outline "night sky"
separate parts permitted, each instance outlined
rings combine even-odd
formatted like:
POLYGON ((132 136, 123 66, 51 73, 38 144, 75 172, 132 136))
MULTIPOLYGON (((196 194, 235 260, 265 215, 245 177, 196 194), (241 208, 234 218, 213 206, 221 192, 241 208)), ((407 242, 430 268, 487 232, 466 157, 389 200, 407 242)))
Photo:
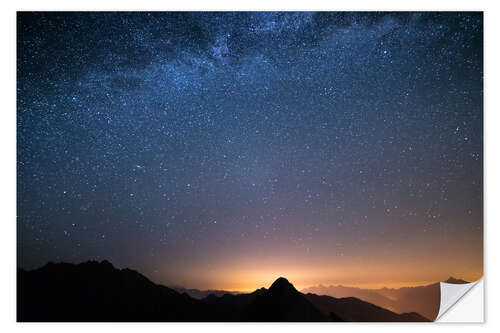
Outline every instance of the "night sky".
POLYGON ((338 283, 361 286, 395 286, 432 282, 452 276, 475 281, 483 273, 483 13, 181 13, 17 13, 17 255, 20 268, 37 268, 50 261, 78 262, 107 259, 120 268, 130 266, 162 285, 243 290, 266 287, 279 276, 285 276, 298 288, 321 283, 338 283))

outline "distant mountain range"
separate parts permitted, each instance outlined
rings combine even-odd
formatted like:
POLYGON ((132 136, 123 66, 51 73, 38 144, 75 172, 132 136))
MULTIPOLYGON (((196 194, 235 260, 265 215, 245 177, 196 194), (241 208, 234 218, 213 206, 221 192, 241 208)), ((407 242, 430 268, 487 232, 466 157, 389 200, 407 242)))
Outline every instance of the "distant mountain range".
POLYGON ((220 297, 224 295, 225 294, 240 294, 243 292, 234 291, 216 290, 212 289, 206 290, 192 289, 188 289, 181 287, 176 287, 170 287, 173 289, 178 292, 182 294, 185 293, 194 298, 200 300, 210 295, 214 295, 218 297, 220 297))
MULTIPOLYGON (((134 270, 127 269, 117 269, 107 261, 91 261, 80 264, 50 263, 41 268, 29 271, 18 269, 17 276, 17 320, 22 322, 45 321, 67 322, 80 321, 101 321, 126 322, 149 321, 157 322, 170 321, 208 321, 226 322, 230 321, 271 322, 375 321, 389 321, 412 322, 429 320, 415 312, 399 314, 354 297, 338 298, 298 292, 287 279, 280 277, 268 289, 262 288, 246 294, 231 294, 218 291, 200 299, 195 298, 167 287, 156 284, 134 270)), ((203 292, 196 294, 201 297, 203 292)))
MULTIPOLYGON (((364 289, 339 285, 324 286, 320 285, 307 288, 300 290, 304 293, 311 293, 336 297, 355 297, 398 313, 415 312, 419 313, 433 321, 438 315, 440 303, 440 287, 439 282, 428 285, 413 287, 404 287, 395 289, 391 288, 369 289, 364 289)), ((444 282, 455 284, 460 284, 469 283, 469 282, 451 277, 444 282)))

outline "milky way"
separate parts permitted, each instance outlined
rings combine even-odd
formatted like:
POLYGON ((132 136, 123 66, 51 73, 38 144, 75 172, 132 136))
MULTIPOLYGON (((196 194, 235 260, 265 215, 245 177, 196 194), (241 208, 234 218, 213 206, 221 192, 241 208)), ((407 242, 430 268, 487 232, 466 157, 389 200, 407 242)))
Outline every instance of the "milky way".
POLYGON ((192 287, 253 288, 282 274, 300 285, 328 282, 359 283, 436 280, 456 273, 468 279, 482 275, 483 189, 483 14, 479 13, 225 13, 19 13, 17 25, 17 116, 18 266, 32 268, 50 261, 80 262, 91 259, 108 259, 117 266, 135 268, 158 282, 192 287))

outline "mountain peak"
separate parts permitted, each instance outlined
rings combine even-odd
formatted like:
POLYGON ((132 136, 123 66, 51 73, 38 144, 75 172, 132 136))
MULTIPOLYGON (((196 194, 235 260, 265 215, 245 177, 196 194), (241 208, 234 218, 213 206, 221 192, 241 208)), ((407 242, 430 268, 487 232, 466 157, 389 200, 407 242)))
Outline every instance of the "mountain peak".
POLYGON ((295 288, 287 279, 283 277, 279 277, 278 279, 274 281, 274 282, 268 290, 272 293, 283 295, 287 295, 291 294, 298 293, 298 292, 295 288))
POLYGON ((280 277, 274 281, 270 288, 272 288, 276 286, 287 285, 291 285, 289 281, 285 278, 284 277, 280 277))
POLYGON ((456 284, 463 284, 470 283, 466 281, 461 279, 457 279, 453 277, 449 277, 446 281, 444 281, 445 283, 456 284))
POLYGON ((90 261, 83 262, 79 264, 78 265, 78 266, 85 267, 92 267, 101 269, 114 270, 115 268, 112 263, 107 260, 103 260, 99 262, 100 261, 94 260, 88 260, 90 261))

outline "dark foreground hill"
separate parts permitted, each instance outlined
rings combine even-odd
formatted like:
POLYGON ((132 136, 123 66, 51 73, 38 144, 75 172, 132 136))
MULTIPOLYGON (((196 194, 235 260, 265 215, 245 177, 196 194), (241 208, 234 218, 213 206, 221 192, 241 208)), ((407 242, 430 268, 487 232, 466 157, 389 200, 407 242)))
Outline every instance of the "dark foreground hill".
POLYGON ((285 278, 279 277, 271 286, 267 291, 264 287, 248 294, 233 295, 229 294, 219 297, 212 295, 202 300, 202 303, 209 305, 219 311, 216 316, 221 319, 229 317, 237 321, 264 322, 270 321, 291 322, 295 322, 299 321, 303 322, 326 321, 341 321, 339 318, 330 316, 320 311, 299 292, 285 278))
POLYGON ((39 269, 31 271, 18 270, 17 285, 18 298, 17 311, 18 321, 199 321, 208 319, 201 304, 185 294, 180 294, 169 288, 155 284, 142 275, 130 269, 116 269, 107 261, 100 262, 87 262, 76 265, 63 263, 59 264, 48 264, 39 269))
POLYGON ((137 272, 129 269, 117 269, 107 261, 99 262, 92 261, 76 265, 63 263, 57 264, 50 263, 38 269, 30 271, 18 269, 17 284, 17 321, 124 321, 128 322, 145 321, 288 321, 298 322, 313 321, 428 321, 416 313, 398 314, 355 298, 337 298, 300 293, 284 278, 277 279, 269 289, 262 288, 248 294, 227 294, 220 296, 211 295, 201 300, 196 299, 164 286, 156 284, 137 272))

